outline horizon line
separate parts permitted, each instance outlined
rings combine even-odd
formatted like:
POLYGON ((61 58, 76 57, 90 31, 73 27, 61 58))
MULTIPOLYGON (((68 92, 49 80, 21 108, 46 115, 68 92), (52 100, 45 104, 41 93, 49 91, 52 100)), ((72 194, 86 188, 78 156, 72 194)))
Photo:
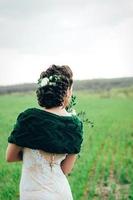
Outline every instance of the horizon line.
MULTIPOLYGON (((94 78, 80 79, 72 79, 75 81, 86 81, 89 80, 87 81, 92 80, 103 80, 107 79, 105 80, 114 79, 122 79, 129 78, 133 78, 133 76, 123 76, 121 77, 114 77, 108 78, 110 77, 106 78, 105 77, 101 78, 94 78)), ((1 85, 0 83, 0 87, 14 86, 18 85, 31 84, 36 84, 36 82, 22 82, 24 83, 19 83, 9 84, 7 85, 8 84, 1 85)))

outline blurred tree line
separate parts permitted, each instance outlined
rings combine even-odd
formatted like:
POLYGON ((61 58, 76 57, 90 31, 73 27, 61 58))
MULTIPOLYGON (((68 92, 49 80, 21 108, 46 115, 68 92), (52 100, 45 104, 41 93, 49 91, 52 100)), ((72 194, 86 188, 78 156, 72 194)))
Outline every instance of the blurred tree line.
MULTIPOLYGON (((119 91, 121 93, 125 92, 125 95, 128 95, 129 91, 130 93, 132 92, 133 94, 133 77, 124 77, 122 78, 118 78, 102 79, 98 79, 80 80, 75 80, 74 83, 73 88, 75 91, 78 90, 82 91, 85 90, 91 92, 102 92, 103 98, 104 96, 103 92, 105 92, 105 96, 108 96, 111 90, 114 94, 119 91)), ((24 92, 35 91, 37 88, 37 83, 25 83, 23 84, 19 84, 7 86, 0 86, 0 94, 7 94, 15 92, 24 92)))

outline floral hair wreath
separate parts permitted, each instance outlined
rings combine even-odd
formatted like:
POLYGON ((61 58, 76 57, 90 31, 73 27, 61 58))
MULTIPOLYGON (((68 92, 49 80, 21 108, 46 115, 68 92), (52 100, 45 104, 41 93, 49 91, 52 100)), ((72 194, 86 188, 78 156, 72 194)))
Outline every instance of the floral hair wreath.
POLYGON ((38 80, 38 86, 41 87, 48 85, 52 85, 55 86, 57 81, 60 80, 61 76, 62 75, 51 75, 50 77, 46 77, 39 79, 38 80))

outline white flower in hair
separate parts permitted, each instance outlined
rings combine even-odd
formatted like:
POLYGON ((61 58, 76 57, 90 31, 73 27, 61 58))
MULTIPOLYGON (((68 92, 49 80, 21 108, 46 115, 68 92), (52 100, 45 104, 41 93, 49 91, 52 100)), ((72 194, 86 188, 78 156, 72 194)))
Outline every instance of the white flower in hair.
POLYGON ((42 87, 48 84, 49 80, 47 77, 43 77, 45 78, 42 78, 40 82, 40 86, 42 87))
POLYGON ((60 76, 58 75, 53 75, 52 77, 52 75, 48 78, 49 77, 45 77, 43 78, 38 80, 38 83, 39 87, 42 87, 46 85, 51 85, 56 86, 56 83, 59 79, 60 81, 60 76))
POLYGON ((51 75, 49 78, 49 80, 52 80, 53 76, 51 75))
POLYGON ((54 82, 49 82, 49 85, 54 85, 55 87, 56 83, 54 82))

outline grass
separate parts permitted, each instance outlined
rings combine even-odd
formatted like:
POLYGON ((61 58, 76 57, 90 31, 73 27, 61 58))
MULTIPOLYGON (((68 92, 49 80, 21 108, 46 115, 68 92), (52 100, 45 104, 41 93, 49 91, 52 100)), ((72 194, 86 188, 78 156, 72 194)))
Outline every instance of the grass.
MULTIPOLYGON (((79 157, 76 162, 70 176, 67 177, 69 181, 73 194, 74 200, 129 200, 133 199, 133 133, 133 103, 132 98, 121 98, 121 96, 111 96, 111 97, 95 94, 90 94, 86 91, 84 92, 77 92, 73 93, 77 96, 77 101, 76 108, 77 112, 85 111, 88 118, 89 119, 94 122, 94 127, 90 128, 87 124, 84 124, 84 139, 79 157)), ((23 110, 29 107, 39 107, 37 103, 35 93, 31 92, 32 93, 15 93, 8 95, 1 95, 0 98, 0 148, 0 153, 1 157, 0 162, 0 200, 18 200, 19 196, 19 181, 20 179, 22 162, 10 163, 10 164, 5 161, 5 153, 7 145, 7 138, 11 131, 15 122, 17 115, 23 110)))

